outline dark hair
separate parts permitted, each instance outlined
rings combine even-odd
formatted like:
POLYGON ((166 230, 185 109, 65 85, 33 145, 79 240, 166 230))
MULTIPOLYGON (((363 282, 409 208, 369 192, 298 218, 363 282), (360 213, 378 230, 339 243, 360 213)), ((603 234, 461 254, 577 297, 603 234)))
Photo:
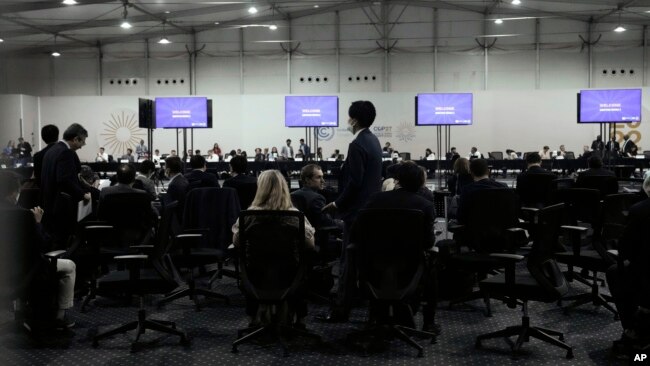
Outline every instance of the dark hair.
POLYGON ((91 184, 100 178, 95 174, 90 166, 86 165, 81 165, 80 173, 80 177, 89 184, 91 184))
POLYGON ((57 126, 49 124, 50 125, 46 125, 41 128, 41 137, 43 141, 47 144, 53 143, 57 141, 59 137, 59 130, 57 126))
POLYGON ((84 138, 88 137, 88 133, 86 129, 82 126, 80 124, 74 123, 73 123, 64 131, 63 135, 63 139, 67 141, 71 141, 75 139, 74 138, 78 137, 80 138, 84 138))
POLYGON ((190 159, 190 167, 193 169, 199 169, 203 168, 206 164, 206 159, 201 155, 193 155, 190 159))
POLYGON ((238 174, 245 174, 247 170, 247 161, 246 157, 240 155, 236 155, 229 161, 232 171, 238 174))
POLYGON ((395 179, 399 182, 399 186, 404 189, 411 192, 416 192, 424 185, 425 181, 425 175, 423 170, 417 164, 412 161, 405 161, 397 165, 397 169, 395 179))
POLYGON ((131 153, 134 151, 130 148, 127 148, 127 153, 131 153))
POLYGON ((455 159, 453 166, 453 170, 455 174, 470 174, 469 167, 469 161, 467 158, 459 157, 459 158, 455 159))
POLYGON ((355 119, 363 129, 371 126, 375 119, 376 115, 376 111, 374 105, 369 101, 355 101, 350 105, 348 112, 349 117, 355 119))
POLYGON ((171 174, 176 174, 181 172, 183 168, 183 165, 181 160, 180 157, 176 156, 171 156, 165 159, 165 168, 169 170, 171 174))
POLYGON ((16 173, 12 171, 0 171, 0 199, 3 199, 11 194, 15 193, 20 191, 21 181, 21 177, 16 173))
POLYGON ((541 163, 541 159, 542 161, 540 154, 537 152, 531 152, 526 155, 526 163, 530 165, 531 164, 536 164, 541 163))
POLYGON ((603 164, 601 157, 600 157, 596 155, 593 155, 589 158, 588 163, 589 168, 594 168, 599 169, 597 168, 602 168, 603 164))
POLYGON ((155 170, 155 164, 150 160, 146 159, 140 163, 139 170, 140 173, 145 175, 150 173, 155 170))
POLYGON ((471 174, 475 177, 479 177, 487 175, 489 171, 488 164, 486 160, 481 158, 477 159, 474 159, 470 161, 470 170, 471 174))
POLYGON ((135 181, 136 171, 135 167, 131 164, 121 164, 117 170, 117 179, 118 183, 125 184, 130 184, 135 181))
POLYGON ((322 169, 319 165, 315 164, 307 164, 301 169, 300 176, 300 180, 303 184, 303 185, 310 179, 314 176, 314 172, 317 170, 322 170, 322 169))
POLYGON ((514 150, 510 149, 506 149, 506 154, 508 154, 508 155, 512 153, 512 152, 516 152, 514 150))

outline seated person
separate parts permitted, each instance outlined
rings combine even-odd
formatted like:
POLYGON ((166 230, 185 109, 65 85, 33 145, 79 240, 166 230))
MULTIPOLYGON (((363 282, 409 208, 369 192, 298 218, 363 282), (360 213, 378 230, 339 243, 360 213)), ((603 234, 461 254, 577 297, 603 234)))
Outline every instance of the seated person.
POLYGON ((476 147, 472 147, 471 150, 471 151, 468 157, 469 160, 478 159, 483 158, 483 155, 478 151, 476 147))
POLYGON ((596 155, 592 155, 588 160, 588 165, 589 169, 579 173, 579 176, 615 176, 614 172, 608 169, 603 168, 603 162, 601 158, 596 155))
POLYGON ((188 190, 189 182, 182 174, 183 168, 183 164, 181 160, 178 156, 171 156, 165 159, 165 175, 169 180, 164 202, 167 203, 178 201, 178 211, 183 213, 185 198, 188 190))
POLYGON ((487 162, 485 159, 475 159, 470 162, 470 171, 474 181, 463 188, 460 195, 457 218, 459 223, 462 224, 466 222, 467 212, 474 192, 486 189, 499 188, 507 188, 507 185, 490 179, 489 176, 489 170, 487 162))
POLYGON ((303 167, 300 174, 300 180, 303 187, 291 193, 291 197, 301 197, 305 200, 306 208, 305 215, 316 229, 323 227, 330 227, 334 226, 343 229, 343 221, 333 219, 329 214, 322 211, 326 203, 325 197, 318 192, 324 188, 324 176, 321 167, 315 164, 308 164, 303 167))
POLYGON ((257 187, 257 178, 247 174, 247 159, 242 156, 235 156, 229 161, 231 178, 224 181, 223 186, 224 187, 234 188, 238 193, 241 209, 247 209, 253 201, 257 187))
POLYGON ((473 182, 473 179, 469 169, 469 160, 465 158, 457 158, 454 163, 453 169, 454 174, 448 179, 447 186, 452 196, 459 195, 461 192, 463 187, 473 182))
POLYGON ((517 178, 516 190, 522 201, 522 204, 526 206, 533 205, 537 206, 536 203, 541 203, 545 202, 548 191, 549 190, 543 189, 534 183, 536 179, 543 180, 547 182, 555 177, 553 173, 546 170, 541 167, 542 158, 538 153, 534 152, 526 155, 527 170, 519 174, 517 178), (547 178, 546 176, 550 176, 552 178, 547 178))
POLYGON ((544 146, 542 150, 539 151, 538 155, 544 160, 549 160, 552 158, 550 148, 549 146, 544 146))
POLYGON ((450 160, 454 161, 460 157, 456 150, 456 147, 451 147, 450 151, 448 152, 447 152, 445 156, 446 160, 450 160))
POLYGON ((515 151, 511 149, 506 149, 506 156, 503 158, 506 160, 518 160, 519 158, 519 157, 515 151))
MULTIPOLYGON (((650 220, 650 197, 646 199, 632 206, 629 211, 628 223, 618 245, 619 255, 625 264, 619 268, 618 264, 611 266, 607 272, 607 282, 619 314, 623 331, 621 339, 615 343, 615 352, 628 353, 634 346, 644 346, 650 343, 650 266, 650 238, 647 234, 647 227, 650 220)), ((646 194, 650 196, 650 178, 645 178, 643 188, 646 194)))
POLYGON ((140 166, 135 178, 136 182, 134 184, 134 188, 141 189, 147 192, 154 201, 157 197, 157 195, 154 182, 155 170, 156 172, 155 165, 152 161, 147 159, 141 162, 140 166))
POLYGON ((206 160, 202 155, 194 154, 190 159, 190 166, 193 170, 190 172, 185 174, 185 178, 189 181, 189 189, 198 188, 214 187, 219 188, 220 186, 216 175, 207 172, 207 165, 206 160))
POLYGON ((109 157, 108 159, 108 155, 105 151, 104 147, 100 147, 95 160, 98 162, 108 163, 109 157))
MULTIPOLYGON (((292 204, 288 186, 282 174, 277 170, 266 170, 261 173, 258 178, 258 189, 254 201, 248 210, 291 210, 296 211, 292 204)), ((305 218, 305 249, 311 250, 315 250, 314 235, 315 231, 307 218, 305 218)), ((307 314, 307 302, 300 298, 295 305, 296 317, 296 325, 304 325, 304 318, 307 314)), ((246 314, 252 318, 253 323, 256 317, 259 304, 255 302, 252 298, 246 297, 246 314)), ((232 226, 233 236, 233 245, 238 248, 240 244, 239 237, 240 224, 239 220, 232 226)), ((298 223, 296 220, 295 224, 297 227, 298 223)))
POLYGON ((123 193, 144 192, 144 190, 133 188, 133 184, 135 183, 136 179, 136 170, 134 164, 121 164, 117 169, 116 175, 117 179, 117 184, 107 187, 101 190, 100 195, 100 206, 102 201, 109 195, 119 193, 123 193))
POLYGON ((122 155, 121 159, 120 157, 120 162, 122 162, 122 160, 127 160, 129 164, 130 163, 134 163, 135 161, 135 157, 133 154, 133 150, 129 148, 127 148, 127 150, 126 154, 122 155))
MULTIPOLYGON (((58 278, 57 299, 56 303, 57 305, 55 319, 53 326, 56 329, 64 329, 73 327, 76 323, 66 317, 66 310, 73 307, 74 290, 76 275, 76 266, 74 262, 68 259, 57 259, 56 264, 56 274, 58 278)), ((20 188, 20 177, 12 172, 4 171, 0 173, 0 209, 7 209, 21 211, 26 210, 16 205, 19 196, 20 188)), ((35 207, 30 211, 33 213, 36 229, 36 242, 30 243, 34 246, 27 252, 35 257, 35 263, 39 263, 39 267, 45 272, 49 262, 42 254, 46 249, 46 235, 41 225, 41 221, 44 211, 39 207, 35 207)))

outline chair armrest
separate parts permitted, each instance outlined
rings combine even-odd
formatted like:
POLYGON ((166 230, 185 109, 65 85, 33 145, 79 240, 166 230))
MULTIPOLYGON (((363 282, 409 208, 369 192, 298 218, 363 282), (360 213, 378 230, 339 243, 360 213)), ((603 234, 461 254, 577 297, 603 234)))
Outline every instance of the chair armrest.
POLYGON ((61 257, 62 255, 66 253, 66 251, 64 250, 55 250, 57 251, 53 251, 45 253, 44 256, 50 259, 57 259, 61 257))
POLYGON ((613 257, 616 258, 620 257, 619 256, 619 251, 614 249, 610 249, 612 250, 607 250, 607 253, 613 257))
POLYGON ((147 255, 137 254, 133 255, 124 255, 116 256, 113 258, 117 261, 128 262, 138 262, 146 260, 149 258, 147 255))
POLYGON ((521 207, 521 211, 533 214, 537 213, 539 210, 539 209, 532 207, 521 207))
POLYGON ((139 251, 147 255, 151 255, 154 250, 154 245, 133 245, 128 248, 138 251, 139 251))
POLYGON ((510 262, 517 262, 523 260, 525 257, 521 255, 504 253, 490 253, 489 256, 507 260, 510 262))
POLYGON ((200 240, 202 239, 203 235, 202 233, 186 233, 175 236, 175 239, 179 244, 182 250, 183 255, 189 255, 191 251, 191 247, 200 240))
POLYGON ((561 228, 567 231, 572 231, 581 233, 587 231, 588 229, 584 227, 578 226, 563 225, 561 228))
POLYGON ((569 233, 570 237, 573 255, 576 256, 580 255, 581 243, 581 234, 587 231, 587 228, 578 226, 563 225, 561 228, 569 233))
POLYGON ((462 224, 452 223, 448 225, 447 230, 450 232, 454 233, 459 232, 463 230, 465 230, 466 226, 462 224))

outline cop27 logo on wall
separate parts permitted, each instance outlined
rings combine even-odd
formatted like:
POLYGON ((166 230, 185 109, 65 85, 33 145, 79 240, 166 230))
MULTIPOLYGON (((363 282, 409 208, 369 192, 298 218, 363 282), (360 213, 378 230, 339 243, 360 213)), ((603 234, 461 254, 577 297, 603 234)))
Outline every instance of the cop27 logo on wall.
POLYGON ((106 146, 106 152, 110 154, 125 154, 127 148, 132 148, 138 144, 141 139, 145 138, 146 134, 139 127, 137 119, 137 112, 125 109, 116 111, 111 113, 108 119, 102 122, 102 131, 99 135, 99 146, 106 146))

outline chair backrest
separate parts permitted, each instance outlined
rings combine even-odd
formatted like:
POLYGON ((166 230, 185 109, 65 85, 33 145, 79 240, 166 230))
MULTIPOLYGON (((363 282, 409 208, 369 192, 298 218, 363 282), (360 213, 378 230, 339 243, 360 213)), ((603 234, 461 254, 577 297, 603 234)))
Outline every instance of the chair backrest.
POLYGON ((614 194, 605 196, 603 202, 603 215, 602 219, 603 223, 603 229, 602 236, 607 248, 612 249, 618 248, 618 241, 622 236, 628 221, 628 215, 631 206, 643 199, 640 195, 632 193, 623 193, 619 194, 614 194))
POLYGON ((124 192, 108 194, 101 199, 98 208, 98 218, 107 222, 114 227, 122 245, 129 245, 142 244, 148 238, 155 223, 151 205, 151 197, 144 191, 137 192, 124 192))
POLYGON ((185 201, 183 220, 183 229, 187 230, 196 229, 209 229, 209 231, 204 235, 200 246, 205 247, 226 250, 232 239, 232 226, 236 221, 240 211, 240 206, 237 191, 232 188, 197 188, 188 192, 185 201))
POLYGON ((257 190, 257 182, 252 182, 248 183, 244 183, 237 186, 236 188, 239 199, 241 209, 244 210, 248 208, 252 203, 255 197, 257 190))
POLYGON ((562 189, 573 188, 575 181, 571 178, 558 178, 560 179, 556 179, 551 182, 551 187, 552 191, 556 191, 560 189, 562 189))
POLYGON ((483 253, 504 252, 511 252, 513 249, 508 241, 507 229, 518 226, 519 201, 515 191, 509 188, 491 188, 475 191, 469 196, 460 197, 468 200, 466 225, 468 229, 463 231, 462 243, 475 250, 483 253))
POLYGON ((304 215, 298 211, 260 210, 244 210, 239 215, 239 231, 240 265, 242 281, 245 290, 248 294, 261 301, 282 301, 295 290, 304 274, 304 259, 303 255, 305 247, 305 226, 304 215))
POLYGON ((540 208, 545 206, 549 202, 553 188, 552 182, 556 179, 556 176, 552 174, 524 174, 518 178, 517 182, 518 182, 517 190, 522 206, 540 208))
POLYGON ((568 223, 575 225, 579 221, 589 223, 593 225, 601 222, 601 205, 600 201, 601 195, 598 190, 585 188, 569 188, 567 189, 560 189, 554 192, 553 202, 558 203, 564 203, 566 207, 567 213, 568 223))
POLYGON ((358 265, 360 283, 370 292, 372 297, 378 300, 398 301, 403 299, 415 291, 423 271, 423 244, 425 240, 423 236, 424 215, 422 211, 405 209, 362 209, 359 214, 352 228, 351 241, 356 247, 355 251, 358 265))
POLYGON ((537 212, 536 230, 539 234, 535 236, 532 248, 527 260, 527 267, 532 276, 536 279, 542 290, 553 298, 559 298, 568 292, 568 287, 564 275, 553 258, 553 254, 559 243, 560 232, 563 219, 565 206, 562 202, 561 203, 546 207, 537 212))
POLYGON ((565 159, 575 159, 575 155, 573 151, 567 151, 565 154, 565 159))
POLYGON ((503 152, 499 151, 494 151, 492 152, 488 152, 489 159, 499 160, 503 160, 503 152))
POLYGON ((618 193, 618 182, 616 177, 612 176, 587 176, 581 175, 577 177, 576 186, 578 188, 585 188, 594 189, 599 190, 602 196, 618 193))
POLYGON ((403 160, 410 160, 411 158, 411 154, 408 152, 401 152, 397 155, 403 160))

